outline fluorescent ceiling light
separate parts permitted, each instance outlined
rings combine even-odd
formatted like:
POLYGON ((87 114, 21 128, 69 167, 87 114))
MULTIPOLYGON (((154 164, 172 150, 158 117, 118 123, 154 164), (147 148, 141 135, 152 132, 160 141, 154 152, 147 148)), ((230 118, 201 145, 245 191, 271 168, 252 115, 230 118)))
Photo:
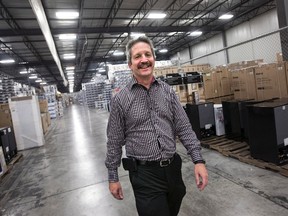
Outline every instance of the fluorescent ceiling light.
POLYGON ((162 19, 166 17, 166 14, 164 13, 150 13, 148 16, 149 19, 162 19))
POLYGON ((39 84, 43 85, 48 84, 46 82, 42 82, 39 84))
POLYGON ((0 60, 1 65, 2 64, 6 64, 13 63, 16 61, 13 59, 8 59, 4 60, 0 60))
POLYGON ((219 19, 230 19, 235 15, 229 14, 225 14, 221 16, 220 15, 219 19))
POLYGON ((76 34, 60 34, 59 37, 60 40, 75 40, 76 38, 76 34))
POLYGON ((120 56, 124 55, 124 52, 120 51, 116 51, 112 54, 115 56, 120 56))
POLYGON ((193 31, 195 32, 191 32, 190 35, 191 36, 198 36, 202 35, 202 32, 200 31, 193 31))
POLYGON ((43 81, 40 79, 36 80, 35 81, 35 82, 39 82, 39 83, 43 81))
POLYGON ((79 17, 79 12, 75 12, 69 11, 71 12, 65 11, 58 11, 60 12, 56 12, 56 17, 59 19, 75 19, 79 17))
POLYGON ((29 72, 27 71, 21 71, 18 73, 23 74, 27 74, 29 72))
POLYGON ((75 58, 75 54, 64 54, 63 57, 65 59, 74 59, 75 58))
POLYGON ((65 70, 74 70, 75 68, 75 66, 70 66, 65 68, 67 69, 65 70))
POLYGON ((169 51, 166 49, 160 49, 159 52, 162 53, 167 53, 169 51))
POLYGON ((37 79, 38 78, 37 75, 33 75, 29 76, 29 79, 37 79))
POLYGON ((136 37, 145 36, 145 34, 143 33, 139 33, 133 32, 129 35, 132 37, 136 37))
POLYGON ((17 64, 28 64, 28 62, 20 62, 17 64))
POLYGON ((67 72, 67 75, 74 75, 74 72, 70 71, 72 72, 67 72))

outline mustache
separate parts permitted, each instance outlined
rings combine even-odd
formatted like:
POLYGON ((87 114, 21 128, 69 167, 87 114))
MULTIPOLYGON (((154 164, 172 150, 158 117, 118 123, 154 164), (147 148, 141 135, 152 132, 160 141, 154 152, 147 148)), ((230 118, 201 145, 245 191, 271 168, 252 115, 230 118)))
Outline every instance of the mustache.
POLYGON ((148 67, 152 66, 152 63, 149 61, 145 61, 147 62, 140 62, 137 66, 138 69, 140 69, 144 67, 144 66, 148 67))

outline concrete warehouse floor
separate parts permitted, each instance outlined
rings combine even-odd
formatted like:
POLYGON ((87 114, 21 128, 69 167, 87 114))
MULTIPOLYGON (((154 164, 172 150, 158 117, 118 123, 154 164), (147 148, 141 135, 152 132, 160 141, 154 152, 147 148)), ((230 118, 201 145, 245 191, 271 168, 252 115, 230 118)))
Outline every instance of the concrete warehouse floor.
MULTIPOLYGON (((119 201, 114 199, 108 190, 107 173, 104 163, 106 148, 106 127, 109 113, 101 110, 90 110, 78 105, 73 105, 65 110, 64 117, 53 121, 51 128, 45 137, 46 143, 43 147, 18 152, 24 156, 15 164, 13 168, 0 182, 0 215, 55 216, 77 216, 81 215, 92 216, 137 216, 133 194, 128 177, 128 173, 121 167, 119 171, 121 183, 124 190, 124 201, 119 201)), ((182 170, 187 189, 187 193, 184 199, 179 216, 268 216, 272 215, 283 216, 288 216, 288 178, 277 173, 252 166, 231 158, 226 157, 212 150, 203 149, 202 153, 207 162, 207 166, 209 173, 209 184, 203 192, 198 191, 194 181, 193 165, 182 145, 178 145, 178 153, 182 156, 183 162, 182 170)))

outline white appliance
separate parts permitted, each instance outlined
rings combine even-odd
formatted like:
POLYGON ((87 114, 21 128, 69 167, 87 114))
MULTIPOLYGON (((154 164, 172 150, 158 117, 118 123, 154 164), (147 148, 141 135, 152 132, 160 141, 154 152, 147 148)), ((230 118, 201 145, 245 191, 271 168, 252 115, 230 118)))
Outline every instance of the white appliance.
POLYGON ((214 111, 215 121, 216 135, 219 136, 224 135, 225 133, 224 118, 223 113, 222 104, 214 104, 214 111))
POLYGON ((41 117, 38 99, 36 96, 27 96, 23 97, 14 97, 9 99, 9 104, 13 125, 17 146, 18 150, 23 150, 44 145, 45 144, 42 126, 41 117))

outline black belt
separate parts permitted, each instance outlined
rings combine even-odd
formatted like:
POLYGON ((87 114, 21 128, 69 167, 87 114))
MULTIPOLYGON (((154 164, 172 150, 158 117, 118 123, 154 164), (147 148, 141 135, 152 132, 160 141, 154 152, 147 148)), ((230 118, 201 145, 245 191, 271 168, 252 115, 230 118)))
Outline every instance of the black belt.
POLYGON ((175 157, 175 153, 171 158, 167 159, 160 160, 158 161, 148 161, 136 160, 138 165, 149 166, 156 166, 165 167, 170 165, 173 161, 175 157))

